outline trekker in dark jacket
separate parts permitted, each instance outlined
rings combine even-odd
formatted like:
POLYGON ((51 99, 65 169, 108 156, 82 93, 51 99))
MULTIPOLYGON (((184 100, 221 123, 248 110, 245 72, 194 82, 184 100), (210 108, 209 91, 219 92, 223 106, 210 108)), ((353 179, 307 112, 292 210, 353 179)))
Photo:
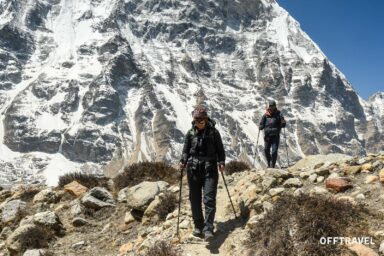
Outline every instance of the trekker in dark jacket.
POLYGON ((206 240, 210 240, 213 236, 214 220, 216 209, 216 199, 218 179, 218 171, 224 171, 225 161, 225 153, 221 137, 219 132, 215 127, 215 122, 208 117, 205 107, 198 106, 192 113, 193 118, 192 127, 186 134, 180 165, 181 168, 187 168, 187 173, 189 189, 189 195, 192 211, 192 215, 195 228, 193 232, 195 236, 204 236, 206 240), (202 196, 205 210, 205 217, 204 219, 202 208, 202 196))
POLYGON ((276 101, 270 101, 267 109, 260 122, 259 127, 260 130, 264 130, 264 140, 265 148, 264 150, 267 161, 269 167, 275 168, 278 152, 279 143, 280 139, 280 130, 286 126, 286 122, 283 116, 280 111, 276 107, 276 101), (271 147, 272 149, 272 155, 271 152, 271 147))

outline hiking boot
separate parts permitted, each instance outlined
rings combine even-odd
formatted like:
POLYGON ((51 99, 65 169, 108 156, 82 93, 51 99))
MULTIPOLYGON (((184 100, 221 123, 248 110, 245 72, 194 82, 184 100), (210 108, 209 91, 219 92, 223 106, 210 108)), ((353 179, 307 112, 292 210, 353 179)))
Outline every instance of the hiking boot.
POLYGON ((192 233, 194 237, 195 236, 198 237, 202 237, 203 235, 202 229, 196 228, 195 228, 192 233))
POLYGON ((214 235, 212 231, 208 230, 204 232, 204 237, 205 241, 211 241, 213 239, 214 235))

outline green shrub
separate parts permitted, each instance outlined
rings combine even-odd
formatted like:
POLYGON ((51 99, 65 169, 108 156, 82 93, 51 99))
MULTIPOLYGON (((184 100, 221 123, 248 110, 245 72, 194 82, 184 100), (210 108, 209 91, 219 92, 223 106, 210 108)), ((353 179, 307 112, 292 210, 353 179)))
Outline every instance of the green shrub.
POLYGON ((225 174, 229 175, 234 173, 237 172, 241 172, 247 170, 251 169, 250 168, 248 164, 244 162, 240 161, 230 161, 225 167, 225 174))
POLYGON ((126 187, 136 185, 144 181, 157 181, 162 180, 172 184, 178 181, 178 171, 171 166, 163 162, 143 162, 139 163, 135 163, 124 168, 123 172, 122 172, 113 178, 114 188, 116 192, 126 187))
POLYGON ((272 210, 266 213, 265 217, 260 220, 255 227, 251 230, 249 238, 246 244, 251 250, 250 255, 267 255, 286 256, 295 255, 299 256, 310 255, 327 255, 331 256, 342 255, 344 249, 336 245, 330 244, 324 245, 320 243, 320 238, 325 237, 359 237, 366 236, 368 233, 366 218, 368 211, 361 206, 356 206, 345 200, 339 200, 331 197, 311 196, 303 194, 299 197, 285 196, 279 199, 275 204, 272 210))
POLYGON ((67 173, 59 177, 58 187, 62 188, 63 187, 73 181, 76 181, 90 189, 94 187, 108 187, 107 178, 98 176, 94 174, 89 174, 81 172, 70 172, 72 173, 67 173))

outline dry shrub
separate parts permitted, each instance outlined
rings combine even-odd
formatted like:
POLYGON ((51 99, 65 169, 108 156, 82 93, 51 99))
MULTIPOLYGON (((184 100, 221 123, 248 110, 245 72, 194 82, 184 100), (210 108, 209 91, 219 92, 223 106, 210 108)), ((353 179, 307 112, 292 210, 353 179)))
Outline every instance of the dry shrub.
POLYGON ((241 172, 247 170, 251 169, 250 168, 248 164, 244 162, 240 161, 230 161, 225 167, 225 173, 228 175, 230 175, 236 172, 241 172))
POLYGON ((158 240, 160 241, 156 241, 149 249, 145 255, 148 256, 181 256, 181 254, 174 249, 171 243, 168 242, 163 240, 158 240))
POLYGON ((25 186, 22 191, 20 191, 18 195, 14 195, 14 197, 16 197, 22 200, 27 202, 32 200, 36 194, 38 194, 41 190, 41 188, 33 186, 25 186))
POLYGON ((107 183, 108 179, 104 177, 101 177, 97 175, 93 174, 89 174, 81 172, 70 172, 72 173, 67 173, 59 177, 58 187, 62 188, 63 187, 73 181, 77 181, 78 182, 84 186, 88 187, 90 189, 94 187, 108 187, 107 183))
MULTIPOLYGON (((29 249, 33 249, 44 248, 48 247, 48 243, 51 238, 53 236, 52 232, 50 232, 46 230, 42 227, 35 225, 30 225, 26 231, 22 233, 18 236, 19 247, 21 251, 22 252, 23 252, 29 249)), ((11 255, 19 253, 20 252, 14 252, 11 248, 7 248, 10 250, 11 255)))
POLYGON ((115 191, 118 191, 126 187, 136 185, 144 181, 157 181, 162 180, 172 184, 178 181, 178 173, 176 169, 169 165, 163 162, 142 162, 140 163, 135 163, 124 168, 124 171, 117 175, 113 180, 115 191))
POLYGON ((159 218, 160 221, 164 221, 169 213, 173 212, 176 208, 178 200, 176 196, 172 193, 171 192, 167 192, 163 195, 162 199, 162 203, 159 206, 157 210, 157 211, 159 218))
POLYGON ((303 195, 299 197, 286 196, 279 199, 272 210, 251 230, 249 238, 246 244, 251 250, 250 255, 267 255, 286 256, 295 255, 300 256, 323 255, 332 256, 341 255, 344 249, 337 245, 328 244, 324 245, 320 244, 320 238, 325 237, 358 237, 367 236, 368 233, 367 222, 368 211, 361 206, 356 206, 345 200, 341 201, 334 198, 315 196, 303 195))

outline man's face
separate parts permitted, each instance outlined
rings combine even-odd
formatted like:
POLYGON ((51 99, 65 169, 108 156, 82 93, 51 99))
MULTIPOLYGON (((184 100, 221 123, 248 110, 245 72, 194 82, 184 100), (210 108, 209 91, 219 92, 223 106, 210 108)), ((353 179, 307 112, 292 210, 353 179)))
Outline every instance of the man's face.
POLYGON ((269 109, 273 111, 274 110, 276 110, 276 105, 271 105, 270 104, 269 109))
POLYGON ((194 120, 194 122, 196 126, 199 130, 204 129, 206 125, 206 119, 202 119, 198 118, 194 120))

